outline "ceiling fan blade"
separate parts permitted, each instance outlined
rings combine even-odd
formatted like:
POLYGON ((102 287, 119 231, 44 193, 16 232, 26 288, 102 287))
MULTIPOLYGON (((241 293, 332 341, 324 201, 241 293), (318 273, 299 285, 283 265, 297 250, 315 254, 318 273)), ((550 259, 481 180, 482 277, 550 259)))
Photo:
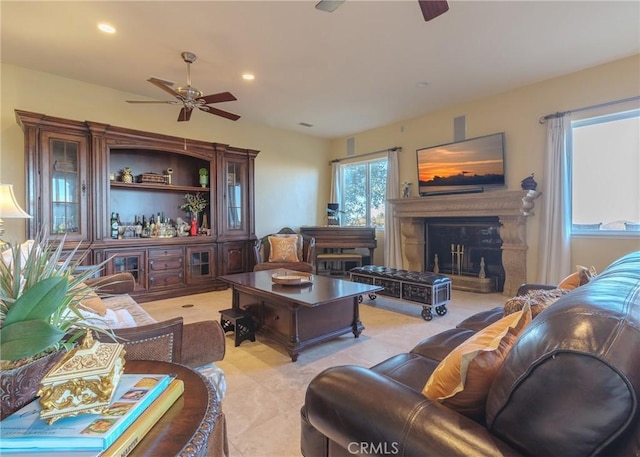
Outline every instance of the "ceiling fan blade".
POLYGON ((336 10, 345 0, 320 0, 315 6, 316 9, 321 10, 327 12, 332 12, 336 10))
POLYGON ((423 16, 425 21, 429 21, 439 16, 449 10, 448 4, 446 0, 418 0, 423 16))
POLYGON ((180 122, 183 121, 189 121, 192 113, 194 109, 188 109, 183 107, 180 112, 177 120, 180 122))
POLYGON ((204 100, 205 104, 224 102, 237 100, 238 99, 229 92, 224 92, 222 93, 214 94, 201 97, 196 100, 204 100))
POLYGON ((213 107, 207 106, 203 106, 199 108, 203 111, 211 114, 223 117, 231 120, 234 121, 238 120, 241 116, 228 112, 213 107))
POLYGON ((127 103, 146 104, 174 104, 181 103, 178 101, 148 101, 130 100, 126 100, 127 103))
POLYGON ((179 94, 167 85, 164 81, 154 78, 148 78, 147 81, 171 95, 178 98, 181 98, 180 94, 179 94))

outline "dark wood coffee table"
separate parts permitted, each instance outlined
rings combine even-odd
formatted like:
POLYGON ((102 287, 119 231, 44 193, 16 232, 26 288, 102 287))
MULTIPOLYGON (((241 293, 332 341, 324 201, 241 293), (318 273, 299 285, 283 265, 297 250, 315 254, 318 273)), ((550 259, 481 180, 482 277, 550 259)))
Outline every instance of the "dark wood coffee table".
POLYGON ((285 349, 290 356, 292 361, 296 361, 300 352, 311 346, 350 332, 357 338, 364 328, 359 317, 359 304, 361 295, 380 291, 381 287, 350 282, 346 280, 314 275, 312 283, 292 286, 276 284, 272 281, 272 275, 276 273, 283 274, 288 270, 279 269, 220 276, 219 279, 231 285, 233 294, 232 305, 234 310, 247 310, 253 317, 258 334, 266 336, 285 349))

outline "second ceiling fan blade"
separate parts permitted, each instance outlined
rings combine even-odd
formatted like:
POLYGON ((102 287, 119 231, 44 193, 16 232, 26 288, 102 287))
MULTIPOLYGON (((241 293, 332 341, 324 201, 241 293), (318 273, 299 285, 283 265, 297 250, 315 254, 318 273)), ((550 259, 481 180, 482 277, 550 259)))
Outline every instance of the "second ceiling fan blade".
POLYGON ((423 16, 424 20, 427 21, 431 20, 439 16, 449 10, 448 4, 446 0, 418 0, 423 16))
POLYGON ((237 100, 238 99, 229 92, 220 93, 209 95, 198 98, 198 100, 204 100, 205 104, 224 102, 237 100))
POLYGON ((178 93, 168 86, 167 87, 166 83, 161 80, 154 78, 148 78, 147 81, 157 87, 171 95, 178 98, 183 98, 178 93))
POLYGON ((177 120, 180 122, 183 121, 189 121, 192 113, 194 109, 188 109, 183 107, 180 112, 177 120))
POLYGON ((152 101, 132 100, 126 100, 127 103, 147 104, 174 104, 181 103, 178 101, 152 101))
POLYGON ((199 108, 203 111, 207 113, 223 117, 231 120, 234 121, 238 120, 241 116, 228 112, 213 107, 207 106, 199 108))
POLYGON ((338 8, 345 0, 320 0, 315 6, 316 9, 328 12, 332 12, 338 8))

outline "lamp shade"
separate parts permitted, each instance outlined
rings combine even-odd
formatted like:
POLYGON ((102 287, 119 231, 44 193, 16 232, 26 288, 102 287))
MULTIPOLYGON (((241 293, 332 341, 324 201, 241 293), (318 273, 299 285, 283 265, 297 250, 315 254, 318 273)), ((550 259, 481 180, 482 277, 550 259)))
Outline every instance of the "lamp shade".
POLYGON ((32 218, 29 214, 22 209, 16 200, 13 190, 13 185, 9 184, 0 184, 0 218, 32 218))

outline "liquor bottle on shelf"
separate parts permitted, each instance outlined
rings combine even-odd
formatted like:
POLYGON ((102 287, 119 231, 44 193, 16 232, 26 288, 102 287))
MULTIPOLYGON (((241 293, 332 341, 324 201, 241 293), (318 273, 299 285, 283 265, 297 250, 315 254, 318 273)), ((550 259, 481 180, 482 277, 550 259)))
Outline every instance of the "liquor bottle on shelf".
POLYGON ((115 212, 112 212, 111 217, 110 223, 111 231, 111 238, 114 239, 118 239, 119 229, 119 227, 117 217, 115 212))
POLYGON ((135 219, 136 219, 135 223, 134 234, 135 232, 135 237, 141 237, 143 228, 143 225, 141 220, 136 214, 135 219))

